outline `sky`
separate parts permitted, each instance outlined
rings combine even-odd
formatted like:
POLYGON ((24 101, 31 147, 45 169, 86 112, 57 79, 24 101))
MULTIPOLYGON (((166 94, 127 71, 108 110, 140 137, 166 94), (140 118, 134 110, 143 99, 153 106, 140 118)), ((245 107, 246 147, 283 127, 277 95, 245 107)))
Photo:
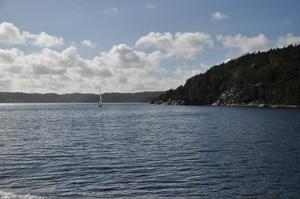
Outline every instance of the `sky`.
POLYGON ((189 0, 185 1, 179 0, 144 1, 140 0, 34 0, 0 0, 0 92, 6 92, 71 93, 75 92, 86 93, 98 93, 100 88, 105 92, 129 92, 166 90, 177 87, 185 82, 187 78, 199 73, 203 73, 213 66, 248 53, 283 47, 292 44, 300 44, 300 0, 253 0, 249 1, 241 0, 189 0))

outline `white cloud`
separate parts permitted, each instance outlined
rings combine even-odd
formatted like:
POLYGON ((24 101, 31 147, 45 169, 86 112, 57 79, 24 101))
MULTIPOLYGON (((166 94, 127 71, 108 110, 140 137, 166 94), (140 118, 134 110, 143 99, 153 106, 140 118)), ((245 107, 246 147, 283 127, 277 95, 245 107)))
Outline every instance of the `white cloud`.
MULTIPOLYGON (((0 35, 0 42, 16 44, 26 43, 45 47, 35 52, 27 53, 16 48, 6 49, 0 49, 0 74, 1 80, 0 91, 46 92, 55 92, 59 93, 74 92, 97 92, 101 85, 105 92, 110 91, 130 92, 148 90, 166 90, 171 87, 175 87, 184 80, 182 76, 176 78, 168 77, 168 71, 161 65, 161 60, 164 55, 159 49, 152 52, 146 52, 132 48, 125 44, 120 44, 113 46, 110 50, 103 52, 92 58, 88 59, 82 57, 77 53, 77 49, 72 46, 60 51, 49 48, 63 44, 63 38, 50 35, 44 32, 36 34, 20 30, 12 24, 5 25, 0 35)), ((178 33, 168 41, 161 47, 168 51, 169 56, 185 56, 189 57, 203 50, 198 46, 194 46, 204 35, 196 33, 178 33), (180 51, 179 46, 186 48, 185 52, 180 51), (171 42, 170 49, 167 49, 169 41, 171 42)))
POLYGON ((218 34, 217 39, 225 48, 230 49, 237 49, 242 53, 246 53, 256 51, 261 51, 266 50, 270 48, 270 42, 267 37, 263 34, 260 34, 256 36, 252 37, 245 36, 245 35, 238 34, 234 36, 229 36, 219 35, 218 34))
POLYGON ((3 21, 0 25, 0 43, 13 44, 22 44, 29 43, 42 47, 54 47, 59 46, 64 44, 64 40, 62 37, 58 37, 53 35, 50 35, 44 32, 42 32, 39 34, 33 34, 29 32, 25 31, 22 31, 12 23, 4 22, 3 21))
POLYGON ((75 47, 70 47, 61 51, 45 48, 37 52, 31 53, 26 53, 15 48, 9 49, 0 49, 0 75, 6 78, 2 78, 3 89, 1 91, 9 89, 12 91, 35 92, 56 92, 60 93, 73 92, 97 92, 100 86, 107 92, 118 91, 127 92, 147 90, 165 90, 171 87, 177 86, 180 80, 168 78, 166 74, 162 75, 163 68, 160 65, 161 53, 157 51, 150 53, 135 50, 124 44, 120 44, 112 47, 109 51, 103 52, 96 56, 90 59, 84 59, 78 54, 75 47), (4 81, 11 79, 15 81, 4 81))
POLYGON ((64 44, 64 39, 61 37, 57 37, 53 35, 50 35, 44 32, 41 32, 41 33, 37 35, 33 35, 33 34, 29 37, 33 39, 33 44, 42 47, 53 47, 60 46, 64 44))
MULTIPOLYGON (((217 39, 226 49, 237 50, 241 53, 250 53, 254 51, 265 51, 270 49, 271 48, 280 48, 285 47, 289 45, 295 45, 300 44, 300 36, 296 36, 292 33, 288 33, 287 35, 278 37, 277 40, 269 40, 264 34, 260 34, 256 36, 250 37, 249 37, 245 35, 238 34, 233 36, 227 35, 228 36, 221 35, 217 35, 217 39)), ((226 55, 232 54, 228 57, 232 58, 238 56, 238 54, 229 51, 226 55)))
POLYGON ((87 40, 83 40, 81 43, 82 45, 87 47, 94 48, 98 45, 97 44, 92 42, 93 41, 87 40))
POLYGON ((140 68, 138 69, 145 68, 154 68, 159 66, 161 55, 159 51, 156 51, 149 54, 147 54, 141 51, 136 51, 131 48, 125 44, 120 44, 112 47, 112 49, 108 52, 102 52, 99 56, 95 57, 95 61, 97 61, 99 65, 112 67, 115 68, 121 68, 125 69, 132 68, 140 68))
POLYGON ((211 14, 211 19, 217 21, 225 20, 230 17, 218 11, 215 12, 211 14))
POLYGON ((14 62, 14 61, 16 58, 17 57, 23 56, 24 53, 21 51, 15 48, 11 48, 13 49, 0 49, 0 63, 3 63, 8 64, 14 62))
POLYGON ((13 23, 3 22, 4 23, 0 23, 0 43, 17 44, 24 43, 26 39, 26 38, 24 35, 13 23))
POLYGON ((191 77, 197 74, 202 73, 203 73, 203 70, 201 69, 186 69, 179 67, 173 72, 178 76, 182 78, 181 79, 187 80, 186 79, 191 77))
POLYGON ((0 50, 0 73, 5 75, 9 79, 15 80, 9 84, 12 90, 12 91, 43 92, 57 92, 61 93, 70 92, 92 92, 93 83, 98 86, 100 81, 96 79, 110 77, 109 70, 95 64, 92 60, 84 59, 77 54, 75 47, 70 47, 60 52, 47 48, 45 48, 38 52, 26 54, 20 50, 14 49, 4 49, 0 50))
POLYGON ((208 34, 200 32, 186 32, 184 33, 178 32, 173 36, 170 32, 162 33, 156 32, 151 32, 146 35, 138 39, 135 46, 142 46, 146 47, 149 46, 153 46, 162 49, 166 51, 168 57, 172 56, 185 58, 189 59, 194 57, 196 54, 200 53, 206 48, 213 47, 213 41, 208 34))
POLYGON ((55 69, 55 68, 53 69, 49 67, 46 65, 41 64, 41 65, 32 64, 32 70, 34 74, 41 75, 57 75, 64 74, 66 70, 67 69, 60 68, 62 69, 55 69))
POLYGON ((119 10, 119 9, 115 7, 110 7, 112 8, 106 8, 105 11, 107 13, 114 14, 118 14, 119 10))
MULTIPOLYGON (((184 60, 186 66, 177 67, 175 71, 171 66, 163 66, 167 62, 162 62, 162 59, 171 59, 175 57, 189 59, 193 58, 205 50, 214 46, 214 42, 210 35, 201 32, 169 33, 156 33, 152 32, 140 38, 136 41, 136 47, 152 47, 152 49, 143 50, 123 44, 114 45, 109 50, 102 52, 91 58, 85 58, 79 55, 76 48, 72 46, 60 51, 52 49, 50 47, 62 45, 64 41, 61 37, 53 36, 43 32, 39 34, 34 34, 24 31, 20 31, 17 27, 10 23, 0 23, 0 43, 17 44, 25 43, 46 47, 37 50, 36 52, 27 52, 16 48, 4 49, 0 49, 0 91, 46 92, 68 93, 71 92, 98 92, 100 86, 107 92, 131 92, 147 90, 166 90, 170 88, 174 88, 183 83, 187 78, 199 73, 204 72, 210 67, 202 65, 190 68, 190 60, 184 60)), ((294 35, 290 33, 285 36, 280 37, 276 40, 271 41, 265 35, 261 34, 251 37, 239 34, 235 35, 218 35, 217 39, 224 47, 227 53, 231 52, 235 55, 227 57, 229 58, 237 56, 236 52, 243 53, 267 49, 274 46, 294 44, 300 42, 300 37, 294 35)), ((92 46, 94 43, 88 40, 84 40, 81 45, 88 45, 92 46)))
POLYGON ((281 36, 278 38, 276 46, 279 47, 283 47, 293 44, 300 44, 300 36, 295 36, 291 33, 289 33, 285 36, 281 36))

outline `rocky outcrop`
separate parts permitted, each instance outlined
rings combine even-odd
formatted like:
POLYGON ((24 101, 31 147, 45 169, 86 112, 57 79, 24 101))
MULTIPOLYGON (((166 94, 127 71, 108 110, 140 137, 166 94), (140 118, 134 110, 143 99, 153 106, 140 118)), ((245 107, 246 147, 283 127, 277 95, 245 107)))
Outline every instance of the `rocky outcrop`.
POLYGON ((164 100, 158 101, 150 102, 154 104, 171 105, 184 105, 187 103, 183 100, 175 100, 169 99, 166 101, 162 101, 164 100))
POLYGON ((237 106, 255 106, 264 107, 265 105, 263 100, 261 96, 259 96, 260 91, 262 91, 265 89, 263 84, 261 83, 258 83, 254 84, 248 84, 247 87, 241 88, 232 88, 224 90, 216 101, 211 104, 212 105, 218 105, 237 106))

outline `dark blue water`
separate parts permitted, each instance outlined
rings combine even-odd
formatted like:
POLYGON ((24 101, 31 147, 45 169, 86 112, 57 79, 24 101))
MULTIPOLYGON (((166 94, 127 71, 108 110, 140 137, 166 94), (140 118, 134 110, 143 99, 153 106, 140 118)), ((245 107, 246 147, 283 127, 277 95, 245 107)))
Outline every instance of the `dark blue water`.
POLYGON ((300 199, 300 109, 247 108, 180 106, 163 106, 144 104, 105 104, 102 109, 98 109, 95 104, 36 104, 28 105, 17 104, 13 105, 0 105, 0 198, 10 199, 15 198, 126 198, 216 198, 300 199))

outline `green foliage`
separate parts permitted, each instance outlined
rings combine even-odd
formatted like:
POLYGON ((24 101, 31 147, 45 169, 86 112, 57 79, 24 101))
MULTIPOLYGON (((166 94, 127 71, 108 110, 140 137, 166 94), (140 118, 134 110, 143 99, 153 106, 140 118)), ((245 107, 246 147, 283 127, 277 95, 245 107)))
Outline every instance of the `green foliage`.
POLYGON ((259 52, 251 54, 247 54, 223 64, 217 65, 213 67, 204 74, 200 74, 192 77, 186 81, 185 85, 181 86, 174 90, 169 90, 153 101, 167 101, 168 99, 177 100, 184 100, 186 104, 197 104, 202 105, 211 104, 217 101, 223 100, 223 104, 233 104, 262 103, 268 105, 280 104, 281 105, 300 105, 300 46, 295 46, 291 45, 281 49, 272 49, 266 52, 259 52))

